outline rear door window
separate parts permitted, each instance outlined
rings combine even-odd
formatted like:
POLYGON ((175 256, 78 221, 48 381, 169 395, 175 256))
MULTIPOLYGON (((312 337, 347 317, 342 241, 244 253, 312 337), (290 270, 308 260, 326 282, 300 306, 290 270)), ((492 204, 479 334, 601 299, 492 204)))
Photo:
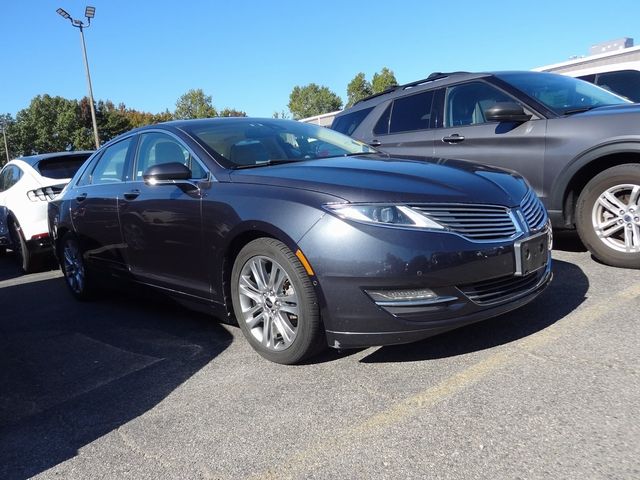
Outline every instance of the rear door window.
POLYGON ((373 107, 370 107, 340 116, 335 119, 330 128, 346 135, 351 135, 373 109, 373 107))
POLYGON ((396 133, 420 130, 425 130, 431 128, 432 105, 434 94, 433 90, 400 98, 394 100, 391 112, 391 118, 389 124, 389 133, 396 133))
POLYGON ((134 137, 130 137, 106 148, 100 159, 93 170, 91 177, 91 184, 101 184, 122 182, 124 178, 124 170, 128 151, 132 143, 134 137))

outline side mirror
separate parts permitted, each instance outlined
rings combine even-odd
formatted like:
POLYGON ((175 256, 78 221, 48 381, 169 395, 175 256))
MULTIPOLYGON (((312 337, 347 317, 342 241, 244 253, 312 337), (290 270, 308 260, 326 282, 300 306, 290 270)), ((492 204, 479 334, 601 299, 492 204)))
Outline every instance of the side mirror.
POLYGON ((499 102, 485 111, 485 117, 487 121, 502 122, 512 122, 523 123, 529 120, 532 116, 525 113, 523 107, 517 103, 509 102, 499 102))
POLYGON ((165 183, 174 183, 177 181, 184 181, 189 180, 192 176, 190 169, 183 164, 178 162, 171 162, 152 166, 143 173, 143 179, 145 183, 153 185, 165 183))

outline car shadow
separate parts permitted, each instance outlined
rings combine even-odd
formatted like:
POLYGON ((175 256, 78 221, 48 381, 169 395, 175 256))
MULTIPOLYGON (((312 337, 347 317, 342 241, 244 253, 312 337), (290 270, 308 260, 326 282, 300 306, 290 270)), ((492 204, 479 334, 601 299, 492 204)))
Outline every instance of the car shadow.
MULTIPOLYGON (((0 281, 8 280, 24 276, 24 272, 18 263, 18 259, 14 251, 9 250, 0 254, 0 281)), ((41 268, 37 273, 47 272, 53 270, 58 270, 59 266, 53 257, 45 260, 41 268)))
POLYGON ((426 339, 417 343, 382 347, 362 359, 363 363, 405 362, 446 358, 483 350, 511 342, 526 337, 547 327, 569 314, 583 302, 589 286, 588 279, 579 267, 571 263, 555 260, 554 265, 554 279, 549 287, 535 300, 521 308, 497 317, 426 339))
POLYGON ((19 266, 16 257, 15 259, 15 254, 11 251, 5 251, 0 256, 0 281, 7 280, 19 277, 25 274, 19 266))
POLYGON ((580 238, 575 230, 560 230, 558 231, 554 231, 553 248, 555 250, 571 252, 586 252, 587 250, 580 238))
POLYGON ((223 351, 232 341, 232 335, 211 316, 200 314, 141 292, 109 292, 107 297, 87 304, 73 300, 61 278, 48 278, 37 276, 25 276, 24 282, 0 288, 0 416, 0 479, 29 478, 77 455, 79 449, 148 411, 223 351))

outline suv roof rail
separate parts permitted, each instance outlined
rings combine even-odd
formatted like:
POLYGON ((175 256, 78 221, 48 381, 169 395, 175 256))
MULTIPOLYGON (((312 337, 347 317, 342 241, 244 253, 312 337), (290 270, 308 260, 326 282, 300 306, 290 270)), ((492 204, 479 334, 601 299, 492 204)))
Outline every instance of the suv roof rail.
POLYGON ((400 87, 397 85, 392 85, 386 89, 381 92, 377 93, 371 95, 361 99, 354 103, 354 106, 362 102, 381 96, 394 91, 398 89, 400 87))
POLYGON ((460 74, 466 74, 471 73, 464 71, 457 71, 453 72, 449 72, 445 73, 441 72, 434 72, 430 74, 427 78, 404 84, 400 85, 393 85, 383 91, 369 96, 359 100, 353 104, 356 105, 360 103, 395 91, 401 89, 406 89, 421 85, 430 82, 441 79, 446 78, 453 75, 460 74))

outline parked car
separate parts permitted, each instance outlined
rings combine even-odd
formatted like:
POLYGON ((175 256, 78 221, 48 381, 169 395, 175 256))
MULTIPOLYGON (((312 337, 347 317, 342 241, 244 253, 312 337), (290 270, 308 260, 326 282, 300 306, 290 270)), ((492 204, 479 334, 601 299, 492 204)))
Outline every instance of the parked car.
POLYGON ((595 84, 626 98, 635 103, 640 102, 640 71, 631 69, 617 70, 608 70, 603 67, 601 72, 582 75, 575 77, 589 82, 595 84))
POLYGON ((25 272, 35 271, 42 267, 44 262, 52 254, 47 221, 47 202, 60 192, 92 152, 79 151, 77 152, 64 152, 22 157, 9 161, 0 172, 0 249, 2 254, 7 247, 15 251, 20 265, 25 272))
POLYGON ((410 342, 512 310, 534 299, 551 280, 550 233, 546 211, 525 180, 516 174, 457 160, 425 162, 390 156, 327 128, 285 120, 230 118, 170 122, 136 129, 108 143, 80 170, 63 193, 49 204, 50 228, 67 286, 74 296, 84 300, 97 292, 97 281, 117 277, 152 286, 191 305, 204 306, 228 321, 236 320, 250 344, 265 358, 285 364, 299 362, 327 344, 342 348, 410 342))
POLYGON ((499 73, 467 73, 433 74, 427 79, 392 88, 385 92, 365 99, 336 116, 332 128, 392 154, 433 156, 441 158, 460 158, 518 171, 527 178, 548 209, 554 228, 563 229, 576 228, 585 246, 602 262, 615 266, 640 268, 640 129, 640 106, 587 82, 561 75, 533 72, 503 72, 499 73))

